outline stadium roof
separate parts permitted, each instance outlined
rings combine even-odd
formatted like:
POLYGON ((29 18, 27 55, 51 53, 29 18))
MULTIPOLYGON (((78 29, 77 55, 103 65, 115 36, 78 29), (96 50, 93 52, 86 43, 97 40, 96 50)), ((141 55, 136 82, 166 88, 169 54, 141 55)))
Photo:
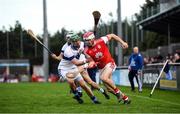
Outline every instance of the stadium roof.
POLYGON ((168 30, 170 30, 170 35, 176 37, 180 37, 180 4, 178 4, 178 5, 163 12, 159 13, 137 23, 137 26, 141 25, 144 30, 154 31, 152 32, 157 32, 159 33, 168 35, 168 30), (169 29, 168 27, 169 25, 169 29))

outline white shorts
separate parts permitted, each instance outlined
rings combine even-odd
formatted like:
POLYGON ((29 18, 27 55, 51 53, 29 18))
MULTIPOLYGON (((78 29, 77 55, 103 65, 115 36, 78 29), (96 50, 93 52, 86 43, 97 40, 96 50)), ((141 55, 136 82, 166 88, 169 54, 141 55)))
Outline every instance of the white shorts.
POLYGON ((71 79, 75 80, 79 80, 83 79, 81 75, 79 75, 81 74, 76 72, 78 72, 78 68, 74 68, 70 70, 68 69, 69 70, 59 69, 58 70, 59 75, 63 77, 65 79, 67 79, 67 73, 77 73, 77 75, 73 78, 71 79))
POLYGON ((100 72, 100 77, 102 75, 103 71, 107 69, 107 68, 111 68, 112 70, 112 72, 114 72, 116 68, 117 67, 115 63, 111 62, 107 64, 106 65, 103 69, 99 70, 100 72))

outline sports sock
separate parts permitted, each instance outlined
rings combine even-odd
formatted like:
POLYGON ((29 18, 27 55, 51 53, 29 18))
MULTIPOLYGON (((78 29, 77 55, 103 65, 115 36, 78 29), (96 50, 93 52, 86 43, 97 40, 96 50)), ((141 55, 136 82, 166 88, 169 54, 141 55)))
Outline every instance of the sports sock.
POLYGON ((102 93, 104 93, 105 92, 103 88, 101 88, 98 90, 102 93))
POLYGON ((116 89, 115 87, 114 92, 116 94, 120 93, 120 91, 117 87, 116 89))
POLYGON ((122 98, 124 100, 128 100, 128 98, 125 94, 122 98))
POLYGON ((82 88, 79 86, 75 89, 79 92, 82 92, 82 88))

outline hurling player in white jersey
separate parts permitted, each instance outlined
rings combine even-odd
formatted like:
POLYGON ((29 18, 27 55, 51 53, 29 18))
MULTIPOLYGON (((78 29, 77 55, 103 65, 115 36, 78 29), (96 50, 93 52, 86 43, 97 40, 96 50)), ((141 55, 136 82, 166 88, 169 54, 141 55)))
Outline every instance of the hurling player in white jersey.
POLYGON ((88 64, 84 64, 88 62, 87 61, 86 59, 84 60, 79 60, 80 54, 79 54, 80 42, 81 44, 80 37, 76 34, 72 34, 71 37, 70 36, 72 42, 71 45, 67 46, 65 50, 64 51, 63 57, 60 62, 59 67, 61 75, 65 77, 70 86, 73 91, 73 92, 75 95, 75 97, 74 97, 79 103, 83 103, 83 101, 78 94, 76 90, 75 81, 84 89, 93 102, 93 103, 97 104, 101 104, 100 103, 96 98, 89 87, 87 85, 83 79, 80 73, 78 72, 81 72, 85 70, 86 69, 83 69, 88 67, 88 64))
MULTIPOLYGON (((89 75, 87 71, 88 70, 83 70, 85 71, 80 72, 84 80, 90 85, 94 88, 98 90, 104 95, 106 99, 110 99, 110 98, 106 91, 102 88, 96 83, 93 81, 92 80, 89 75)), ((62 60, 61 59, 63 56, 65 49, 69 46, 70 46, 71 43, 69 39, 72 34, 73 36, 73 32, 69 32, 71 33, 68 33, 66 37, 67 41, 67 43, 63 45, 62 49, 61 50, 61 54, 59 56, 53 55, 53 59, 54 58, 58 60, 62 60)), ((82 53, 84 50, 84 42, 81 41, 80 44, 80 48, 78 50, 79 53, 77 59, 82 60, 86 61, 84 60, 86 59, 84 54, 82 53)), ((81 87, 77 84, 75 83, 77 87, 76 90, 77 90, 80 97, 82 96, 82 94, 81 87)), ((58 71, 61 76, 60 72, 62 63, 61 64, 59 63, 58 67, 58 71)))
MULTIPOLYGON (((64 52, 67 47, 71 45, 71 43, 69 39, 72 34, 75 34, 71 31, 67 33, 66 37, 65 37, 67 42, 64 44, 59 55, 57 56, 54 54, 51 55, 53 58, 60 61, 63 57, 64 52)), ((60 80, 65 80, 65 77, 61 76, 60 69, 60 63, 59 61, 58 69, 58 73, 60 77, 60 80)), ((81 87, 77 84, 76 83, 77 87, 76 90, 77 90, 79 95, 82 96, 82 91, 81 87)), ((80 47, 78 51, 84 50, 84 42, 81 42, 80 47)))

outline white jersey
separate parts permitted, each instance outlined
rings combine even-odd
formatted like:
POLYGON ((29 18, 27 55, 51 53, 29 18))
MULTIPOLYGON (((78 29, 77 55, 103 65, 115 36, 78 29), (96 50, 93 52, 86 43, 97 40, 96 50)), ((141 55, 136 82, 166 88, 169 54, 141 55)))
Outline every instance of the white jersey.
MULTIPOLYGON (((62 53, 64 53, 65 49, 70 45, 66 42, 63 46, 61 50, 62 53)), ((84 42, 81 42, 79 50, 82 50, 83 52, 84 48, 84 42)))
POLYGON ((64 53, 65 49, 71 44, 69 44, 66 42, 63 46, 61 50, 62 53, 64 53))
POLYGON ((68 70, 73 69, 78 67, 72 63, 71 60, 75 58, 78 59, 80 58, 82 60, 86 58, 81 56, 83 56, 82 53, 81 55, 79 51, 83 51, 84 49, 84 42, 81 42, 79 50, 75 50, 70 47, 72 46, 67 44, 67 43, 63 45, 65 46, 63 46, 61 51, 63 54, 63 58, 60 62, 58 66, 58 69, 62 69, 66 70, 70 69, 68 70))

